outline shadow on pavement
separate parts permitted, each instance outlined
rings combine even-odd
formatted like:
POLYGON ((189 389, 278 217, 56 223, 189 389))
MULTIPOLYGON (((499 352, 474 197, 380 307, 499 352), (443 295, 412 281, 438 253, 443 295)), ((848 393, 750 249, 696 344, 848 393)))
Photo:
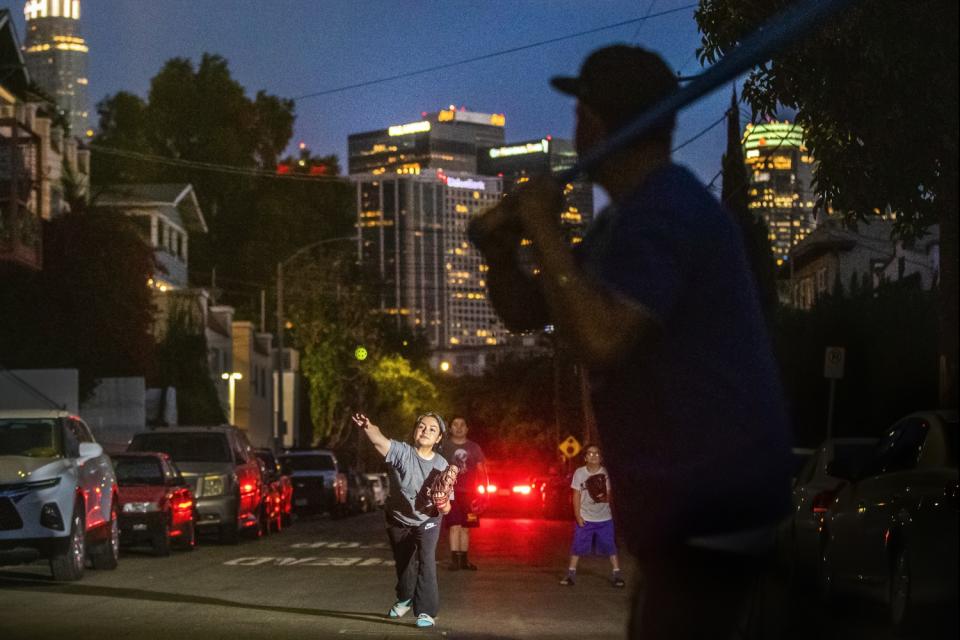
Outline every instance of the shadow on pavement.
POLYGON ((57 582, 49 577, 0 570, 0 591, 5 590, 32 591, 38 592, 170 603, 195 604, 310 616, 375 623, 393 627, 410 627, 409 623, 390 619, 379 613, 340 611, 309 608, 277 606, 235 601, 213 597, 145 590, 76 584, 57 582))

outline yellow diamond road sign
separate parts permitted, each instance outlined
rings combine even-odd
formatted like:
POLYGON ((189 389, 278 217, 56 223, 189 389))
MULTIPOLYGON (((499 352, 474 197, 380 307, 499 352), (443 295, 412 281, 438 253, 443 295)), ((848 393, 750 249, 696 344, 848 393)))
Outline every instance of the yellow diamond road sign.
POLYGON ((570 436, 559 444, 559 451, 568 459, 575 457, 581 450, 581 445, 576 438, 570 436))

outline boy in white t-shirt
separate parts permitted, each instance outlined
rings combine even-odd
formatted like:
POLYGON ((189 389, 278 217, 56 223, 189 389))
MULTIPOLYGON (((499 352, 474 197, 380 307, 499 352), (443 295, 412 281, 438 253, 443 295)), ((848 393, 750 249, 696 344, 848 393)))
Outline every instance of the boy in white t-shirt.
POLYGON ((577 567, 580 556, 593 554, 609 556, 612 568, 611 585, 618 588, 625 587, 625 582, 621 576, 616 546, 612 514, 609 501, 610 485, 606 469, 602 466, 599 446, 590 444, 585 447, 585 466, 580 467, 574 472, 571 484, 573 492, 573 506, 576 522, 567 575, 560 581, 560 585, 571 586, 575 584, 577 567), (587 480, 592 476, 599 476, 591 480, 587 480))

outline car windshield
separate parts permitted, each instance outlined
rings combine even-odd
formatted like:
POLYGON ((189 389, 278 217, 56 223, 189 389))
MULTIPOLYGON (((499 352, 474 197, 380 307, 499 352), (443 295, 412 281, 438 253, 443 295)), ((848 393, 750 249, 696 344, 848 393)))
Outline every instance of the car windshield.
POLYGON ((63 431, 59 420, 53 419, 6 419, 0 421, 0 455, 45 458, 62 457, 64 453, 63 431))
POLYGON ((162 468, 158 461, 153 459, 123 458, 114 458, 113 463, 118 483, 122 486, 131 485, 163 485, 165 480, 162 468))
POLYGON ((835 443, 834 448, 833 461, 841 468, 846 469, 855 474, 859 473, 863 468, 872 458, 876 449, 876 443, 871 441, 860 443, 835 443))
POLYGON ((292 471, 331 471, 335 469, 332 456, 327 455, 300 455, 296 456, 284 456, 280 460, 289 467, 292 471))
POLYGON ((226 436, 220 433, 158 433, 154 433, 137 435, 129 447, 129 451, 154 451, 166 453, 174 460, 179 463, 188 462, 210 462, 227 463, 232 462, 226 436))

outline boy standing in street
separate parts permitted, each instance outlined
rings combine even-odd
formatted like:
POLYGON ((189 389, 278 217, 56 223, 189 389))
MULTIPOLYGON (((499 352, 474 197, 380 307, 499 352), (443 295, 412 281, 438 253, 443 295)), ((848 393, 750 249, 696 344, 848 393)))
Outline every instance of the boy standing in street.
POLYGON ((625 582, 621 576, 617 552, 612 515, 609 499, 610 492, 609 479, 606 469, 602 466, 599 446, 590 444, 585 449, 585 465, 580 467, 574 472, 571 484, 573 495, 573 507, 576 523, 567 574, 561 581, 560 585, 571 586, 575 584, 577 567, 580 556, 594 554, 608 556, 612 565, 611 585, 618 588, 625 587, 625 582))
POLYGON ((467 439, 468 427, 464 417, 455 417, 450 424, 450 437, 441 443, 441 453, 449 463, 458 466, 461 471, 458 477, 455 489, 455 499, 451 501, 451 511, 444 519, 444 524, 449 526, 449 540, 452 557, 449 570, 476 570, 477 566, 469 562, 468 556, 469 544, 469 529, 479 527, 479 516, 474 507, 478 483, 488 485, 484 451, 474 442, 467 439))

